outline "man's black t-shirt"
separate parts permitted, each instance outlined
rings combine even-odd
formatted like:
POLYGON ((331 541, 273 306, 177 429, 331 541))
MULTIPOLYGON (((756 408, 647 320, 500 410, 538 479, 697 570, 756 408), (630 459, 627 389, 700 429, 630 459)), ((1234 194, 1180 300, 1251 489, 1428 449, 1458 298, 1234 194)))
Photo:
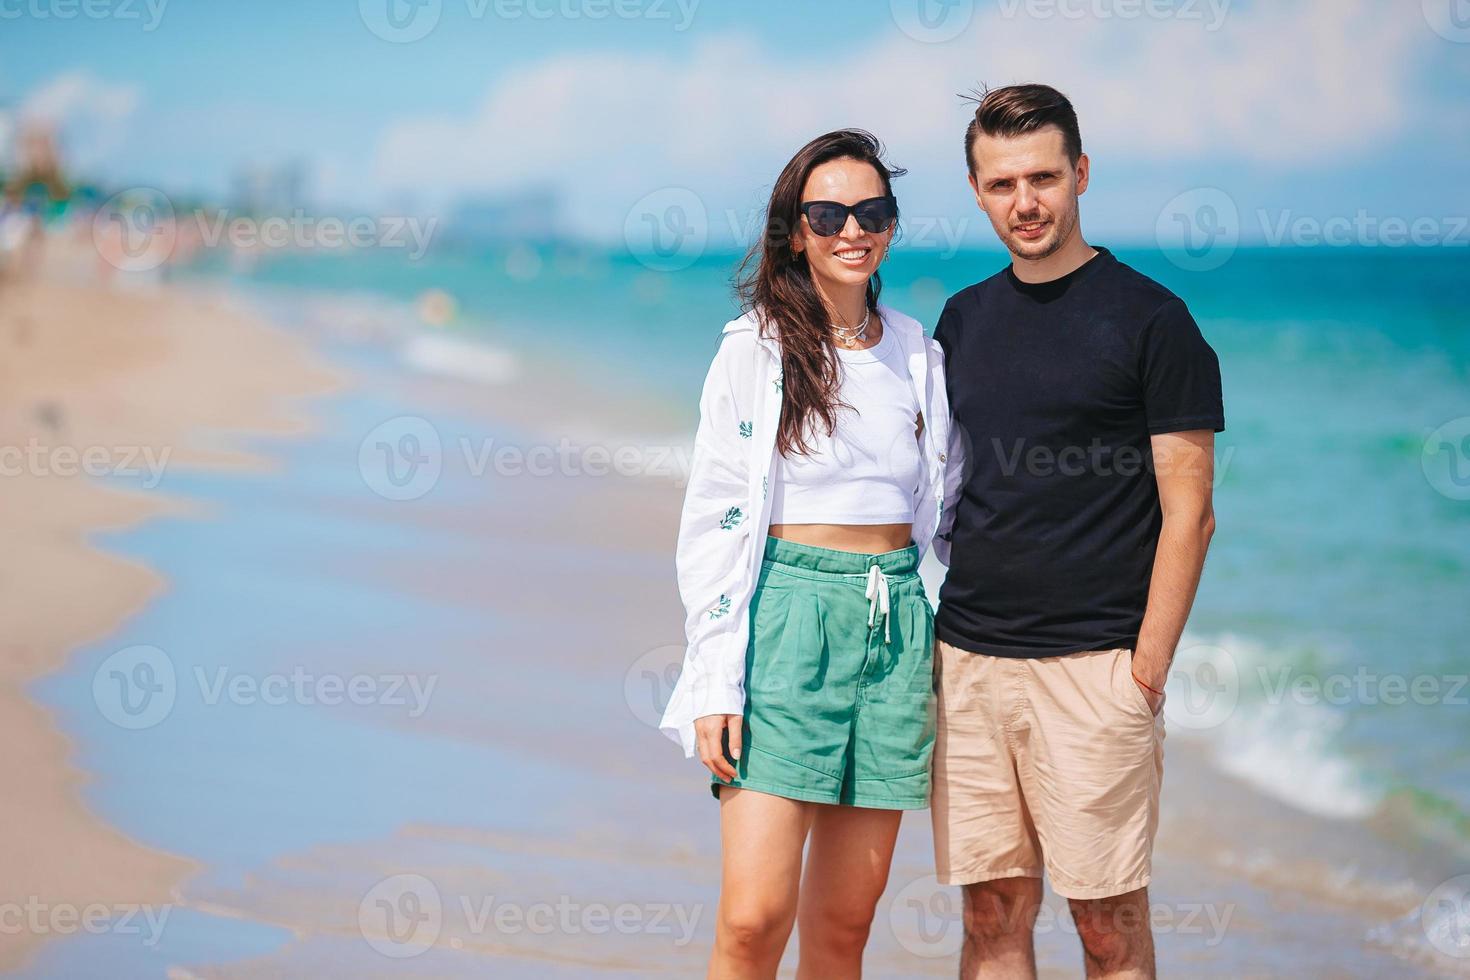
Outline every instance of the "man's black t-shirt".
POLYGON ((1137 645, 1162 518, 1152 462, 1150 435, 1175 431, 1225 428, 1218 360, 1180 298, 1098 247, 1098 254, 1063 278, 1032 285, 1016 279, 1011 267, 950 297, 934 332, 946 356, 947 388, 955 420, 966 442, 966 479, 954 516, 949 573, 941 590, 935 630, 940 638, 961 649, 998 656, 1040 657, 1137 645))

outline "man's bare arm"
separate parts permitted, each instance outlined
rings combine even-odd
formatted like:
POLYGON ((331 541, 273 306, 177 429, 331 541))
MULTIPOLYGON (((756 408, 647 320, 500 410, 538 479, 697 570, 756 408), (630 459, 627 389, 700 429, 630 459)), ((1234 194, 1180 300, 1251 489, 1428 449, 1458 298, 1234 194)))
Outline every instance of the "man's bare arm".
POLYGON ((1163 520, 1153 568, 1147 605, 1133 662, 1133 672, 1151 706, 1157 713, 1162 697, 1147 688, 1163 691, 1175 650, 1191 609, 1215 524, 1212 502, 1214 435, 1210 430, 1194 430, 1154 435, 1151 440, 1163 520))

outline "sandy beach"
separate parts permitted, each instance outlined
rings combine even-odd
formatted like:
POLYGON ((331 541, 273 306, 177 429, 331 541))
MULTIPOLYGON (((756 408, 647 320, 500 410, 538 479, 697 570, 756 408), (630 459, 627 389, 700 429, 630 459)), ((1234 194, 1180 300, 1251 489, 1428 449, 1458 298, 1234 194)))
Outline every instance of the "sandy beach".
POLYGON ((0 771, 5 791, 0 797, 0 873, 10 925, 22 915, 43 927, 0 930, 0 970, 20 969, 48 939, 62 937, 91 909, 157 906, 178 900, 178 885, 199 868, 191 858, 142 846, 97 817, 83 798, 92 777, 75 767, 73 743, 26 693, 27 684, 62 667, 75 647, 104 637, 169 587, 155 571, 109 553, 90 541, 94 532, 124 529, 190 505, 131 487, 148 487, 165 468, 248 470, 271 464, 237 444, 242 437, 299 433, 307 426, 297 400, 333 389, 335 377, 298 342, 265 325, 166 291, 132 292, 95 284, 90 251, 54 241, 39 280, 0 283, 0 445, 4 445, 5 507, 0 512, 0 531, 8 544, 0 558, 0 620, 4 625, 4 656, 0 658, 0 739, 6 747, 0 771))

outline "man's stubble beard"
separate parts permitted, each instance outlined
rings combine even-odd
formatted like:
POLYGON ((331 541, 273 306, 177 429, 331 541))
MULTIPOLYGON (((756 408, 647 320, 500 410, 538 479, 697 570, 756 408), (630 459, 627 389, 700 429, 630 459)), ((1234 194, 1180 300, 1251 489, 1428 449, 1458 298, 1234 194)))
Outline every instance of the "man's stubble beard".
POLYGON ((1074 232, 1077 225, 1076 199, 1074 198, 1072 208, 1064 215, 1056 215, 1052 226, 1054 234, 1049 241, 1042 243, 1027 243, 1019 241, 1007 230, 1003 237, 1003 242, 1013 255, 1029 261, 1038 261, 1049 257, 1061 249, 1074 232), (1027 249, 1036 249, 1039 245, 1040 251, 1027 251, 1027 249))

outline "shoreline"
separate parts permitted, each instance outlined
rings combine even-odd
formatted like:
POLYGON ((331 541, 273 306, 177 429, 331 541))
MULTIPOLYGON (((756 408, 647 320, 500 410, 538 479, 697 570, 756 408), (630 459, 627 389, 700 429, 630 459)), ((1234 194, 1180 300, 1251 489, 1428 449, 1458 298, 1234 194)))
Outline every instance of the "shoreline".
POLYGON ((146 491, 168 469, 245 471, 270 466, 269 460, 240 447, 244 439, 301 433, 308 425, 293 400, 326 394, 342 382, 301 344, 272 325, 184 297, 175 289, 126 290, 90 282, 95 255, 59 236, 47 243, 47 262, 35 280, 0 282, 0 341, 8 351, 0 367, 0 443, 6 447, 7 506, 0 519, 9 546, 0 560, 0 620, 6 624, 5 655, 0 661, 0 738, 6 746, 0 816, 8 831, 0 840, 0 877, 7 885, 2 900, 26 916, 27 929, 6 932, 0 944, 0 970, 22 969, 50 939, 67 937, 89 910, 178 903, 181 884, 203 866, 133 839, 102 820, 86 801, 88 791, 104 776, 77 767, 77 743, 30 691, 34 683, 65 668, 74 650, 111 634, 170 588, 164 577, 95 543, 95 534, 132 528, 158 517, 188 512, 189 502, 146 491), (30 928, 33 915, 50 926, 30 928))
POLYGON ((424 323, 413 301, 391 292, 339 291, 314 286, 261 282, 237 283, 212 274, 180 279, 180 289, 277 324, 289 325, 292 333, 319 342, 392 352, 395 373, 412 395, 433 400, 437 405, 512 424, 528 436, 545 440, 565 436, 585 442, 646 439, 682 440, 691 446, 697 422, 697 386, 690 400, 673 400, 664 392, 650 392, 644 380, 607 375, 599 358, 528 346, 503 332, 497 322, 467 317, 434 327, 424 323), (593 389, 606 410, 588 414, 583 393, 593 389), (456 355, 468 364, 452 365, 456 355))

